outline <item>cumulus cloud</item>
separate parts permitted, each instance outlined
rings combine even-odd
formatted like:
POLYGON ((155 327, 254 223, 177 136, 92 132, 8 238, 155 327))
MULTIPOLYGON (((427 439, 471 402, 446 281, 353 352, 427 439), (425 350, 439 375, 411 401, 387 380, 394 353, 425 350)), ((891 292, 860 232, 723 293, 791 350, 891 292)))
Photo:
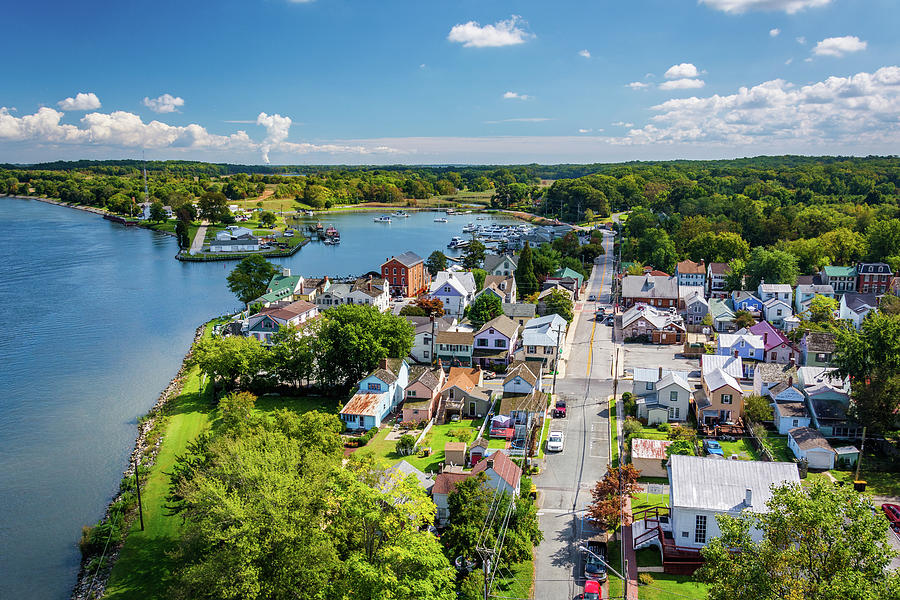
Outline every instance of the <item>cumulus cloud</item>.
POLYGON ((582 57, 587 59, 591 58, 591 54, 587 49, 583 49, 578 52, 578 55, 582 57))
POLYGON ((618 121, 617 122, 613 122, 612 125, 618 127, 630 128, 634 126, 634 124, 630 122, 626 122, 618 121))
POLYGON ((633 81, 635 82, 628 83, 627 86, 628 87, 635 90, 644 89, 650 86, 650 84, 648 83, 637 81, 633 81))
POLYGON ((184 106, 185 101, 180 97, 176 97, 166 93, 154 99, 150 99, 149 97, 145 97, 141 103, 155 113, 171 113, 176 112, 178 108, 184 106))
POLYGON ((818 42, 813 51, 814 55, 823 56, 841 57, 847 54, 862 51, 867 48, 867 41, 861 41, 857 36, 845 36, 828 38, 818 42))
POLYGON ((682 63, 680 64, 674 65, 667 70, 663 76, 667 79, 672 79, 693 78, 699 76, 699 72, 695 65, 691 63, 682 63))
POLYGON ((496 22, 498 23, 481 26, 477 21, 470 21, 466 23, 454 25, 448 35, 447 39, 452 42, 462 43, 464 47, 499 47, 522 44, 533 35, 526 32, 520 25, 524 24, 523 20, 518 15, 512 15, 509 19, 496 22))
POLYGON ((701 88, 705 86, 705 82, 703 80, 690 78, 681 78, 683 79, 678 79, 666 81, 660 84, 659 88, 663 90, 696 89, 701 88))
POLYGON ((588 129, 580 128, 579 130, 578 128, 578 133, 585 134, 585 133, 589 133, 593 131, 592 129, 588 129))
POLYGON ((507 99, 528 100, 533 97, 526 94, 521 94, 512 91, 508 91, 503 94, 503 99, 507 99))
POLYGON ((862 72, 848 77, 830 77, 823 81, 799 87, 780 79, 771 80, 752 87, 742 87, 734 94, 725 96, 715 95, 703 98, 671 99, 653 107, 656 114, 645 127, 631 130, 626 137, 618 138, 614 143, 629 144, 685 144, 700 143, 730 147, 759 145, 763 143, 852 144, 863 147, 869 144, 881 144, 897 140, 900 135, 900 66, 886 66, 873 73, 862 72))
POLYGON ((95 110, 101 107, 101 102, 95 93, 79 93, 74 97, 68 97, 56 103, 62 111, 78 111, 95 110))
POLYGON ((777 37, 781 32, 782 31, 778 28, 772 28, 774 29, 770 29, 769 33, 770 37, 777 37))
POLYGON ((789 14, 793 14, 804 9, 824 6, 830 3, 831 0, 699 0, 700 3, 705 4, 711 8, 725 12, 738 14, 754 10, 763 11, 782 11, 789 14))

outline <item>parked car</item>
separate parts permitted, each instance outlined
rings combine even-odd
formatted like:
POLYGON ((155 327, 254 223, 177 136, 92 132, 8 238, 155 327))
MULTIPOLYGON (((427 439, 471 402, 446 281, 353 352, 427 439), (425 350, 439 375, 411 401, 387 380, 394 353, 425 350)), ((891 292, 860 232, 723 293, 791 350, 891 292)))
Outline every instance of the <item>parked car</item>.
POLYGON ((890 524, 892 529, 900 534, 900 506, 893 504, 882 504, 882 509, 890 524))
POLYGON ((606 580, 608 575, 606 563, 608 559, 607 546, 605 542, 594 540, 590 540, 587 544, 586 548, 584 566, 584 575, 586 579, 594 580, 602 582, 606 580))
POLYGON ((589 580, 585 582, 584 591, 577 598, 580 600, 602 600, 602 591, 598 581, 589 580))
POLYGON ((724 457, 724 452, 721 446, 717 441, 709 439, 705 439, 703 442, 703 449, 707 455, 718 455, 724 457))
POLYGON ((557 400, 552 415, 555 418, 565 418, 567 409, 565 400, 557 400))
POLYGON ((597 296, 594 294, 590 294, 588 297, 588 301, 595 301, 597 300, 597 296))
POLYGON ((491 371, 483 371, 483 379, 486 380, 491 380, 496 379, 497 375, 495 372, 491 371))
POLYGON ((564 446, 563 433, 558 431, 550 431, 547 441, 547 451, 552 452, 561 452, 564 446))

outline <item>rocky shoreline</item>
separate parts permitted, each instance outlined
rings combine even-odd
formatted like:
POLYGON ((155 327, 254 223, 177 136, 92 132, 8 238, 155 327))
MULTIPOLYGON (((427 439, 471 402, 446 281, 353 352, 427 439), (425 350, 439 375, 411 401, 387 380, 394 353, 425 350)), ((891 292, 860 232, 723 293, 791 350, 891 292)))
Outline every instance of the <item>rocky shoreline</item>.
MULTIPOLYGON (((186 366, 193 354, 194 345, 202 338, 206 323, 197 328, 190 348, 183 359, 182 364, 175 376, 161 393, 153 406, 138 424, 138 435, 127 467, 123 472, 123 478, 134 477, 134 463, 139 460, 142 467, 151 467, 155 462, 156 456, 164 436, 160 434, 152 444, 148 442, 148 436, 162 415, 162 409, 173 399, 179 396, 183 388, 186 366)), ((127 538, 127 533, 137 515, 137 510, 128 515, 124 529, 125 533, 121 542, 114 548, 106 549, 105 561, 99 569, 87 568, 97 556, 83 557, 76 582, 71 595, 71 600, 94 600, 104 595, 110 573, 127 538)), ((107 521, 110 516, 110 507, 121 498, 121 491, 108 504, 103 520, 107 521)))

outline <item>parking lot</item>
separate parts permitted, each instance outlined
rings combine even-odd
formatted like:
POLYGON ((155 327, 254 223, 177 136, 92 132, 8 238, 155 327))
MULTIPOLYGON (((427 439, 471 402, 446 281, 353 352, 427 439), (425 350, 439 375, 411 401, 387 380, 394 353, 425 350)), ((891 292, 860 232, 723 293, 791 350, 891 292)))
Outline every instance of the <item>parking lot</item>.
POLYGON ((690 359, 675 356, 682 350, 681 345, 626 344, 624 348, 625 353, 624 360, 625 369, 642 368, 656 368, 661 367, 665 369, 678 370, 692 372, 694 377, 699 377, 700 363, 699 359, 690 359))

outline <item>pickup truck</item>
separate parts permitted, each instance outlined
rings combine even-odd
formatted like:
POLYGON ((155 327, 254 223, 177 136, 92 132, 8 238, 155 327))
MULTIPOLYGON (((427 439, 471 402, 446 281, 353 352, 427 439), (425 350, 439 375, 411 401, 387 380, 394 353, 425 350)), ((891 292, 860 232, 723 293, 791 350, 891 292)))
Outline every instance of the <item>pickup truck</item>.
POLYGON ((566 402, 563 400, 557 400, 557 401, 551 415, 555 418, 566 418, 566 402))

